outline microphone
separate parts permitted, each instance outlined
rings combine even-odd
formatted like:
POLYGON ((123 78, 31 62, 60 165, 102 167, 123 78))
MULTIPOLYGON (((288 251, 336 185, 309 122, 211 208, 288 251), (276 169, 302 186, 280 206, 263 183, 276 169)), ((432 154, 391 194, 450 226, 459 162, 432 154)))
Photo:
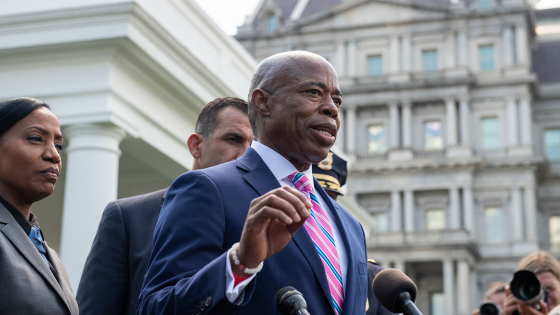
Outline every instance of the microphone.
POLYGON ((393 313, 402 313, 405 315, 423 315, 414 304, 417 294, 417 290, 416 286, 411 279, 399 270, 388 268, 378 273, 373 280, 373 291, 379 302, 388 310, 393 313))
POLYGON ((283 315, 310 315, 307 310, 307 306, 306 302, 301 293, 291 286, 288 286, 283 288, 278 291, 275 298, 276 304, 278 308, 283 315))

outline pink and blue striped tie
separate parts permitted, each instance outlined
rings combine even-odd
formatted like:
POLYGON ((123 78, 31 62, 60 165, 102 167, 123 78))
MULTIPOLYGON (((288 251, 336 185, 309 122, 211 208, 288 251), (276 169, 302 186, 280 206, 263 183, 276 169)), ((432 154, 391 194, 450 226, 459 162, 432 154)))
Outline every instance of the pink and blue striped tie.
POLYGON ((302 173, 295 172, 288 177, 296 188, 309 198, 313 205, 311 211, 311 215, 304 224, 307 231, 314 243, 316 249, 323 262, 336 315, 341 315, 344 304, 344 296, 341 270, 332 229, 325 211, 321 206, 318 199, 313 192, 313 181, 302 173))

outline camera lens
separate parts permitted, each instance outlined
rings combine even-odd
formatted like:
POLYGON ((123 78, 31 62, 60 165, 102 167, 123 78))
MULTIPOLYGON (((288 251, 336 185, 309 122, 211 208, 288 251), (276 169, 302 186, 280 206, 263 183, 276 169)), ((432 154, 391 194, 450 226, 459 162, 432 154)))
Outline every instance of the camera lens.
POLYGON ((540 292, 540 284, 538 287, 534 285, 527 283, 529 284, 524 284, 520 285, 519 289, 519 293, 522 298, 522 300, 529 300, 537 296, 540 292))
POLYGON ((487 302, 483 304, 482 304, 479 309, 480 315, 502 315, 502 312, 500 306, 493 302, 487 302))

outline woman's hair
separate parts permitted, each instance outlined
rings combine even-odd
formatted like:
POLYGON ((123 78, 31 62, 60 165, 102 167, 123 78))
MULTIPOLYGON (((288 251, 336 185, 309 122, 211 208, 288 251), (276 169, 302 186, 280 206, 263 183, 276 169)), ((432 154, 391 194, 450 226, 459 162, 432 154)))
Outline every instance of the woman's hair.
POLYGON ((485 294, 485 300, 489 300, 493 295, 501 293, 505 293, 505 286, 509 284, 508 283, 500 281, 496 281, 498 282, 492 282, 489 287, 485 294))
POLYGON ((41 107, 44 107, 50 110, 50 107, 45 103, 33 98, 23 97, 2 101, 0 101, 0 137, 17 123, 23 119, 35 110, 41 107))
POLYGON ((542 251, 537 251, 539 252, 534 252, 524 257, 519 263, 517 267, 518 270, 524 269, 529 270, 536 274, 546 272, 550 272, 560 281, 560 264, 553 256, 546 252, 542 251))

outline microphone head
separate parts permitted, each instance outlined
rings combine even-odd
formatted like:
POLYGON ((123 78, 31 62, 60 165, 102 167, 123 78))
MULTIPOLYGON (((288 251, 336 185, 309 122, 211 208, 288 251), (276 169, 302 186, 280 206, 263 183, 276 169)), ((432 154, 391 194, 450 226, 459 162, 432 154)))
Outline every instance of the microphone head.
POLYGON ((397 302, 400 294, 405 291, 409 293, 413 302, 416 300, 417 290, 416 286, 412 280, 402 272, 396 269, 389 268, 384 270, 383 270, 376 275, 373 281, 373 292, 381 304, 388 310, 393 313, 400 313, 402 312, 397 302))
POLYGON ((275 297, 276 304, 281 313, 286 315, 289 314, 294 314, 299 310, 306 310, 307 306, 306 302, 301 293, 291 286, 288 286, 283 288, 278 291, 275 297))

